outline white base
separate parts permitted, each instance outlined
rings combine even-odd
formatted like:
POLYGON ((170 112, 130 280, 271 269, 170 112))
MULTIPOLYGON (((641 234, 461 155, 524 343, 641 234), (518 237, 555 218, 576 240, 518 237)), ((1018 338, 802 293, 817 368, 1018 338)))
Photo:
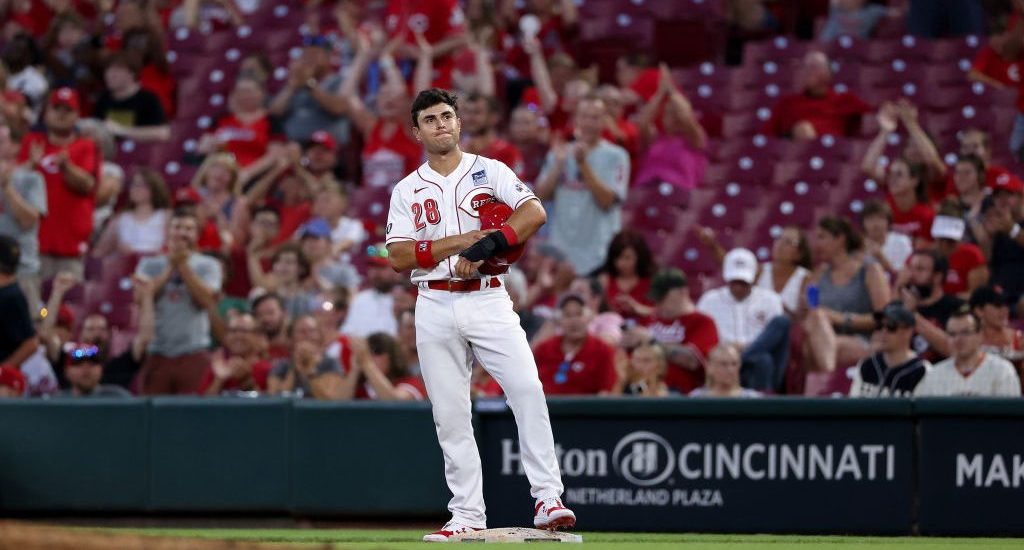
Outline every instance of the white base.
POLYGON ((514 543, 533 542, 550 542, 583 543, 582 536, 570 533, 527 528, 512 527, 514 528, 496 528, 470 532, 450 537, 450 542, 514 543))

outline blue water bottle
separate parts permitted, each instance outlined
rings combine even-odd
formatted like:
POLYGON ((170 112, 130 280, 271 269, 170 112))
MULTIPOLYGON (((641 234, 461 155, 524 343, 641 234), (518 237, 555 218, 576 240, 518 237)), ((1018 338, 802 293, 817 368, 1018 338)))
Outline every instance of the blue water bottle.
POLYGON ((806 290, 807 294, 807 304, 809 309, 814 309, 818 307, 819 303, 819 288, 814 284, 808 285, 806 290))

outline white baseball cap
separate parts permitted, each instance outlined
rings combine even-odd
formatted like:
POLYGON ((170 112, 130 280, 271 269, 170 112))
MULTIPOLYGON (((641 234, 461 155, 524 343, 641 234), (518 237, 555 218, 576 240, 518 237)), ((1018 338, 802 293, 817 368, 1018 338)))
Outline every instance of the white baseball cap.
POLYGON ((757 259, 753 252, 744 248, 737 248, 728 252, 724 258, 723 269, 723 277, 726 282, 737 281, 742 281, 752 285, 755 281, 758 265, 757 259))
POLYGON ((956 217, 939 215, 934 218, 931 230, 931 236, 936 239, 941 238, 951 239, 956 241, 960 241, 965 233, 966 225, 963 219, 956 217))

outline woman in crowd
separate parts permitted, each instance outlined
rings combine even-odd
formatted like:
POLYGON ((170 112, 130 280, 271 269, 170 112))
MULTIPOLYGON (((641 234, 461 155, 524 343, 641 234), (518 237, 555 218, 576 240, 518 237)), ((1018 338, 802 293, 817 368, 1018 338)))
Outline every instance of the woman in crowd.
POLYGON ((925 171, 921 165, 913 164, 903 158, 897 158, 890 163, 886 182, 888 189, 886 198, 892 210, 893 230, 911 237, 914 241, 915 248, 928 246, 931 241, 931 226, 935 213, 929 202, 926 188, 925 171))
POLYGON ((201 250, 229 251, 236 238, 244 238, 244 233, 238 229, 244 208, 236 208, 240 197, 241 185, 239 167, 233 155, 225 153, 216 153, 208 156, 197 171, 191 185, 199 192, 200 201, 197 206, 201 227, 199 246, 201 250))
POLYGON ((881 310, 890 300, 890 290, 884 272, 877 262, 867 259, 862 252, 863 242, 861 237, 845 219, 829 216, 820 219, 815 235, 815 251, 820 262, 810 282, 814 287, 805 298, 807 313, 804 322, 805 342, 812 367, 825 372, 833 372, 838 365, 845 366, 853 364, 869 354, 869 338, 876 325, 873 312, 881 310))
POLYGON ((646 148, 634 179, 638 185, 668 183, 683 189, 693 189, 702 183, 708 162, 706 152, 707 136, 699 122, 689 101, 675 86, 667 66, 662 65, 658 89, 653 98, 640 110, 637 121, 643 143, 646 148))
POLYGON ((94 247, 92 252, 93 256, 101 258, 115 252, 126 254, 157 254, 162 250, 167 232, 168 209, 170 205, 169 194, 165 183, 159 172, 148 168, 141 168, 134 175, 128 191, 129 208, 118 214, 106 227, 100 239, 94 247))
POLYGON ((652 304, 647 295, 650 288, 650 281, 657 269, 650 249, 642 234, 625 229, 612 239, 605 264, 600 271, 599 279, 605 291, 605 299, 612 310, 627 319, 641 319, 651 315, 652 304))

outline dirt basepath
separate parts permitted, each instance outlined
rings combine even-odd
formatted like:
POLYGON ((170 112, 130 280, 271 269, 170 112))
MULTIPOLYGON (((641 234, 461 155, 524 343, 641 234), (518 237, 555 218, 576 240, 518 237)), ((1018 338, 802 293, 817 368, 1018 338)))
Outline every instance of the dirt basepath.
MULTIPOLYGON (((16 521, 0 521, 0 550, 197 550, 294 550, 295 546, 244 541, 230 541, 195 539, 103 533, 16 521)), ((330 550, 330 544, 304 546, 309 549, 330 550)))

